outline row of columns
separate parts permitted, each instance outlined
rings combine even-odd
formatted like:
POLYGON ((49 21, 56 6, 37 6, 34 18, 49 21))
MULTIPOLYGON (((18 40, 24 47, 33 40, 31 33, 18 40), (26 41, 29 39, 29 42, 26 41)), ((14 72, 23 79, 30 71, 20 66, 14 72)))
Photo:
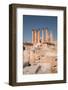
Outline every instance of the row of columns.
POLYGON ((40 41, 40 31, 32 30, 32 43, 39 43, 40 41))
POLYGON ((40 40, 43 44, 46 40, 46 42, 50 42, 52 38, 52 34, 48 32, 48 29, 43 29, 42 32, 42 39, 40 39, 40 32, 42 31, 38 30, 32 29, 32 41, 33 45, 35 43, 40 43, 40 40))

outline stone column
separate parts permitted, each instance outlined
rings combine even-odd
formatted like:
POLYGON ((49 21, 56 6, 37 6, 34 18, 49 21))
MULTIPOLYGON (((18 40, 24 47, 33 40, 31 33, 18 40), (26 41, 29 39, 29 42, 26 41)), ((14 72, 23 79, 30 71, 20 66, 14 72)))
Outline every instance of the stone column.
POLYGON ((52 44, 53 40, 53 36, 51 32, 50 34, 50 41, 52 44))
POLYGON ((32 43, 34 43, 34 30, 32 30, 32 43))
POLYGON ((44 41, 44 30, 42 30, 42 44, 44 41))
POLYGON ((50 42, 50 32, 49 34, 48 29, 46 29, 45 32, 46 32, 46 36, 45 40, 46 42, 50 42))
POLYGON ((34 45, 35 41, 35 31, 36 30, 32 29, 32 42, 34 45))
POLYGON ((35 43, 37 43, 37 31, 35 29, 34 33, 35 31, 35 43))
POLYGON ((38 43, 40 43, 40 31, 38 31, 38 43))

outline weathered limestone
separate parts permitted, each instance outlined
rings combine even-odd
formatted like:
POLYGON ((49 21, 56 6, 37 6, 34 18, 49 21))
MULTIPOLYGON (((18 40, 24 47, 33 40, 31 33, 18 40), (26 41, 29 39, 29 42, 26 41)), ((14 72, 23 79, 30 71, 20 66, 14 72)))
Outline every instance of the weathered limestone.
POLYGON ((53 40, 53 36, 51 32, 50 34, 50 41, 52 44, 53 40))
POLYGON ((33 44, 40 43, 40 40, 42 43, 46 42, 49 43, 53 43, 53 38, 52 33, 48 32, 48 29, 47 28, 42 30, 41 29, 42 33, 42 41, 40 39, 40 34, 40 30, 32 29, 32 42, 33 44))
POLYGON ((32 51, 30 51, 30 59, 29 63, 32 65, 35 61, 35 53, 32 51))
POLYGON ((48 29, 39 30, 35 29, 32 29, 32 44, 31 42, 29 43, 25 43, 24 46, 25 48, 23 52, 23 73, 26 74, 40 74, 53 73, 57 73, 57 44, 56 46, 57 42, 55 45, 51 45, 54 44, 53 39, 52 33, 49 32, 48 29), (42 39, 41 36, 41 31, 42 33, 42 39))
POLYGON ((38 43, 40 43, 40 31, 38 31, 38 43))
POLYGON ((45 39, 44 34, 44 30, 42 30, 42 43, 43 43, 45 39))
POLYGON ((35 40, 35 43, 37 43, 37 33, 35 29, 34 33, 35 31, 35 38, 34 36, 35 40))
POLYGON ((40 43, 40 31, 37 31, 33 29, 32 32, 32 42, 33 44, 38 43, 40 43))
POLYGON ((35 32, 33 28, 32 33, 32 42, 34 45, 35 41, 35 32))
POLYGON ((46 29, 46 36, 45 40, 46 42, 50 42, 50 32, 49 34, 48 29, 46 29))
POLYGON ((30 66, 25 67, 24 72, 23 70, 24 74, 34 74, 38 71, 39 65, 31 65, 33 66, 28 67, 30 66))
POLYGON ((32 31, 32 42, 33 44, 37 43, 37 32, 34 28, 32 31))

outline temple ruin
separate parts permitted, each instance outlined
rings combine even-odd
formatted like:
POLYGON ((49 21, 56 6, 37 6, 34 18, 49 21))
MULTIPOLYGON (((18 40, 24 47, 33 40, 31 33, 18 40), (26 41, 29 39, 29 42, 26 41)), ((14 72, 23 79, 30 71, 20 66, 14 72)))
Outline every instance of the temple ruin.
POLYGON ((23 59, 24 66, 23 64, 24 71, 22 72, 25 74, 29 74, 42 73, 40 74, 45 73, 56 73, 57 71, 57 46, 56 42, 53 37, 52 33, 48 31, 48 28, 42 29, 37 29, 33 28, 32 31, 32 42, 28 42, 23 44, 24 49, 23 53, 23 57, 24 61, 23 59), (41 35, 42 32, 42 37, 41 35))
POLYGON ((39 43, 45 44, 43 43, 47 44, 51 44, 54 45, 55 44, 54 41, 52 33, 48 32, 48 29, 46 28, 41 30, 39 29, 35 30, 37 29, 32 29, 32 43, 33 45, 39 43), (40 34, 42 31, 42 37, 41 39, 40 34))

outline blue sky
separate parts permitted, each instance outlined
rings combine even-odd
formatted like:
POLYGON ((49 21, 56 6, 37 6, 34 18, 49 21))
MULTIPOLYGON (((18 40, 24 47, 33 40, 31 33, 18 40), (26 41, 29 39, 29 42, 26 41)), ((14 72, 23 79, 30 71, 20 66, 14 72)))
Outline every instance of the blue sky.
MULTIPOLYGON (((28 15, 23 15, 23 28, 24 36, 23 34, 24 38, 24 41, 32 41, 32 28, 41 29, 42 30, 44 28, 48 28, 48 31, 52 33, 55 40, 57 39, 57 17, 55 16, 42 16, 28 15)), ((41 31, 41 35, 42 37, 42 33, 41 31)))

